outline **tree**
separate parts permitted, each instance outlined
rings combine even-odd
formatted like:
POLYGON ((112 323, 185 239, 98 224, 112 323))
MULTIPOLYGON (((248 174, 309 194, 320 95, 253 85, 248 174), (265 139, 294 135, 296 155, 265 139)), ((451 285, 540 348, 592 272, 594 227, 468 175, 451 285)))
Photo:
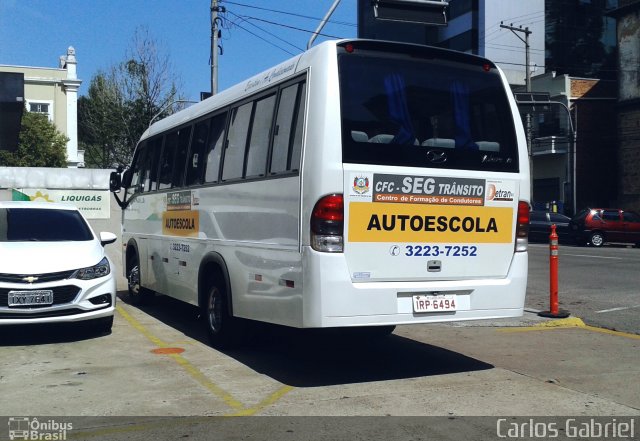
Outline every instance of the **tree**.
POLYGON ((0 150, 0 166, 29 167, 67 167, 66 146, 69 140, 65 135, 58 131, 55 125, 49 121, 47 116, 39 113, 29 112, 25 110, 22 116, 18 147, 15 152, 0 150))
POLYGON ((126 127, 128 123, 128 117, 126 113, 126 106, 121 92, 118 88, 113 73, 107 74, 99 71, 91 81, 88 91, 88 95, 80 97, 78 101, 78 132, 80 148, 85 150, 85 162, 88 167, 108 168, 122 164, 126 164, 131 154, 131 146, 126 136, 126 127))
POLYGON ((105 72, 99 72, 92 78, 87 96, 79 98, 78 113, 79 139, 80 147, 85 149, 85 163, 90 167, 109 168, 127 165, 130 161, 133 150, 143 132, 147 129, 152 118, 161 112, 158 117, 165 117, 177 110, 178 106, 173 104, 180 99, 178 88, 178 81, 166 52, 149 34, 145 28, 139 28, 135 33, 131 46, 126 55, 125 60, 113 66, 105 72))

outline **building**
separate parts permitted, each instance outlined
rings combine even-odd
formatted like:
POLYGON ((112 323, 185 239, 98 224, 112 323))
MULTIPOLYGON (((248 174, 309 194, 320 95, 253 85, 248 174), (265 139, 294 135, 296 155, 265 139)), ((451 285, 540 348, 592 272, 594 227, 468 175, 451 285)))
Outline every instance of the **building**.
POLYGON ((619 0, 545 0, 545 60, 546 72, 556 71, 559 75, 566 74, 576 77, 583 77, 616 80, 615 60, 616 56, 616 33, 615 20, 606 12, 617 8, 619 0))
POLYGON ((545 0, 514 1, 510 0, 448 0, 447 26, 433 26, 375 20, 370 0, 359 0, 358 17, 358 36, 364 38, 382 39, 438 46, 483 56, 497 63, 505 73, 510 84, 524 86, 526 75, 525 39, 530 47, 530 66, 533 73, 542 73, 545 59, 545 0), (522 26, 523 32, 513 32, 500 26, 502 22, 506 25, 522 26), (523 33, 528 27, 528 37, 523 33))
POLYGON ((618 205, 624 208, 640 211, 640 43, 640 0, 620 0, 619 8, 610 13, 617 21, 618 60, 617 65, 619 73, 618 77, 617 134, 619 150, 618 159, 618 205))
POLYGON ((55 124, 59 131, 69 138, 67 145, 67 159, 69 167, 84 167, 84 152, 78 149, 77 106, 78 90, 82 82, 77 76, 77 61, 74 47, 69 47, 65 56, 61 56, 57 68, 15 66, 0 65, 0 72, 16 73, 24 75, 24 100, 26 111, 44 113, 55 124))
MULTIPOLYGON (((530 132, 531 148, 533 202, 541 208, 555 201, 558 210, 571 214, 584 207, 592 206, 605 207, 615 205, 617 198, 616 178, 617 160, 616 138, 615 133, 616 83, 612 81, 561 75, 552 72, 532 78, 532 90, 548 93, 547 103, 528 109, 521 108, 521 112, 531 111, 531 125, 525 127, 530 132)), ((526 122, 526 114, 522 117, 526 122)))
POLYGON ((508 0, 449 0, 449 22, 447 27, 433 28, 429 37, 430 43, 447 48, 483 56, 493 61, 501 67, 511 85, 525 85, 526 71, 526 58, 525 43, 529 44, 529 66, 532 74, 544 72, 545 52, 545 0, 529 0, 525 2, 508 0), (500 25, 511 26, 517 30, 512 31, 500 25))

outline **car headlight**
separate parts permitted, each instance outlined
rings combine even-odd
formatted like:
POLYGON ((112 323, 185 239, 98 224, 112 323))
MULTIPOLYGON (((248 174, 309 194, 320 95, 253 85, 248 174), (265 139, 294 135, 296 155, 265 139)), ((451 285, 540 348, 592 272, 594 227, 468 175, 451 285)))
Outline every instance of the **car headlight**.
POLYGON ((78 270, 73 274, 72 278, 83 280, 90 280, 106 276, 110 273, 110 266, 107 258, 105 257, 97 264, 91 267, 83 268, 78 270))

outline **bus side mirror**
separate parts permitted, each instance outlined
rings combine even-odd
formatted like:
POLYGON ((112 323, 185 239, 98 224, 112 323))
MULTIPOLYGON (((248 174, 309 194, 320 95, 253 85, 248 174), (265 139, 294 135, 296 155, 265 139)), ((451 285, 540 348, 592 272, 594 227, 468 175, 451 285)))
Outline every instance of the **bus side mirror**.
POLYGON ((111 192, 118 192, 122 186, 122 183, 120 173, 119 173, 115 171, 110 173, 110 177, 109 186, 111 192))
POLYGON ((133 175, 133 171, 130 167, 129 169, 125 170, 122 176, 122 187, 127 188, 131 186, 132 177, 133 175))

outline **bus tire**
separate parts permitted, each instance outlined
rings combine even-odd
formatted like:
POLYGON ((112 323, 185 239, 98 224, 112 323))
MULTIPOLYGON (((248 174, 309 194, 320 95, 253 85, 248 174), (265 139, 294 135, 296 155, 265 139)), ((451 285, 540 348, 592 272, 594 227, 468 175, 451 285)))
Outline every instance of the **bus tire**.
POLYGON ((207 283, 205 302, 203 306, 207 332, 210 343, 213 347, 220 349, 230 349, 239 346, 243 340, 244 332, 243 320, 232 316, 228 303, 229 299, 223 280, 216 278, 211 280, 207 283))
POLYGON ((126 274, 128 290, 128 302, 133 305, 137 306, 147 304, 153 296, 153 292, 141 286, 141 281, 139 259, 137 252, 135 250, 127 260, 127 270, 126 274))

